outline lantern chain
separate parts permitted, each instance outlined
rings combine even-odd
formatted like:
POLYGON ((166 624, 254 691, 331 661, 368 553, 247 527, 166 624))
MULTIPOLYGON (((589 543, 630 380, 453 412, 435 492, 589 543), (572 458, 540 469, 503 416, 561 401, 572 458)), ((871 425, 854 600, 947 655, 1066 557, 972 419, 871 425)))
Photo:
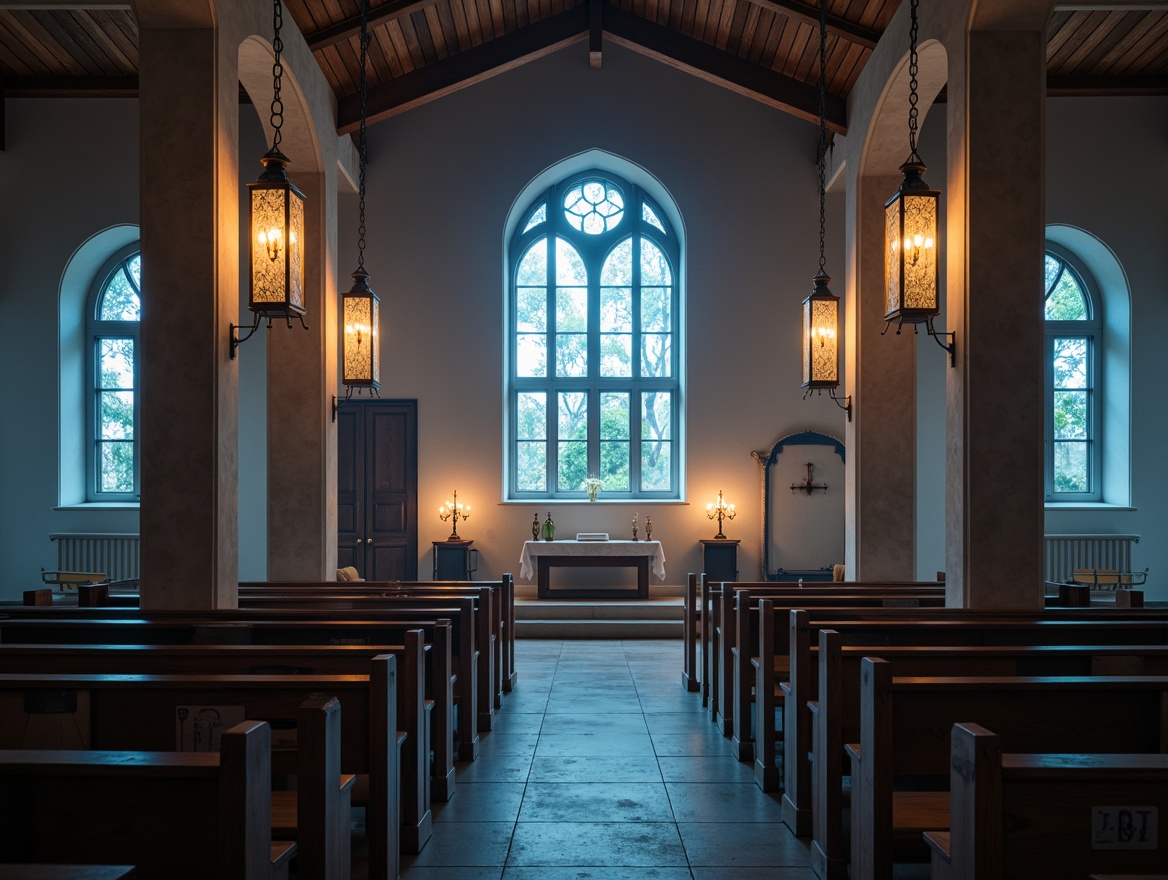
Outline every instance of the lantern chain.
POLYGON ((281 131, 283 120, 283 106, 281 95, 283 68, 281 60, 283 45, 280 35, 283 13, 281 0, 274 0, 273 25, 274 37, 273 42, 274 60, 272 69, 273 81, 273 97, 271 108, 270 123, 274 130, 272 148, 277 150, 282 138, 281 131))
POLYGON ((918 82, 917 77, 919 69, 917 48, 918 34, 918 0, 911 0, 910 9, 910 58, 909 71, 910 75, 909 116, 909 125, 910 161, 915 157, 917 162, 921 162, 917 149, 918 113, 918 82))
POLYGON ((826 123, 826 0, 820 0, 820 29, 818 98, 819 121, 818 164, 819 212, 819 274, 823 276, 825 268, 825 170, 827 146, 826 123))
POLYGON ((361 111, 359 135, 359 193, 358 270, 364 272, 364 256, 366 227, 365 220, 366 171, 367 150, 366 129, 367 101, 367 56, 370 39, 367 29, 367 0, 362 0, 361 13, 360 48, 360 67, 361 111))

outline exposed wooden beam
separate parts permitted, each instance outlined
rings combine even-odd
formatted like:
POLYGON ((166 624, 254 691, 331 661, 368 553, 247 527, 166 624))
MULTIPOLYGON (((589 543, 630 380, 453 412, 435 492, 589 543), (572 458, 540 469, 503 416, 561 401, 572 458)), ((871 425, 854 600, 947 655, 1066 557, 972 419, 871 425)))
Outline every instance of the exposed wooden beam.
MULTIPOLYGON (((371 123, 388 118, 536 59, 574 42, 585 40, 588 36, 590 11, 585 3, 521 29, 369 89, 367 99, 367 121, 371 123)), ((338 134, 349 133, 360 127, 360 95, 354 94, 341 99, 338 105, 338 134)))
MULTIPOLYGON (((826 25, 828 32, 849 42, 873 49, 881 36, 880 32, 829 13, 826 17, 826 25)), ((813 25, 818 29, 820 14, 818 5, 798 0, 749 0, 754 4, 778 14, 813 25)))
POLYGON ((589 0, 590 15, 589 32, 589 64, 592 69, 599 69, 602 65, 602 40, 604 5, 604 0, 589 0))
POLYGON ((138 97, 138 76, 43 76, 41 77, 16 77, 8 79, 5 84, 5 94, 9 97, 27 98, 32 97, 138 97))
MULTIPOLYGON (((752 63, 733 54, 680 34, 610 5, 605 10, 605 29, 614 41, 682 70, 753 99, 785 111, 805 120, 817 123, 819 116, 817 87, 752 63)), ((829 131, 846 135, 846 100, 842 97, 828 93, 826 101, 826 121, 829 131)))
MULTIPOLYGON (((309 49, 314 52, 357 35, 360 33, 361 17, 357 15, 305 36, 309 49)), ((369 27, 390 19, 405 16, 434 4, 437 0, 389 0, 391 1, 369 9, 367 13, 367 22, 369 27)))
POLYGON ((1051 97, 1092 96, 1104 97, 1133 96, 1159 96, 1168 95, 1168 75, 1119 75, 1111 76, 1064 75, 1047 77, 1047 94, 1051 97))
POLYGON ((31 11, 46 10, 67 11, 72 10, 129 11, 133 8, 129 2, 82 2, 82 0, 39 0, 39 2, 23 2, 23 0, 0 0, 0 9, 7 11, 31 11))
POLYGON ((1168 9, 1168 2, 1164 0, 1144 0, 1140 2, 1136 0, 1078 0, 1058 0, 1054 7, 1054 11, 1141 11, 1164 10, 1168 9))

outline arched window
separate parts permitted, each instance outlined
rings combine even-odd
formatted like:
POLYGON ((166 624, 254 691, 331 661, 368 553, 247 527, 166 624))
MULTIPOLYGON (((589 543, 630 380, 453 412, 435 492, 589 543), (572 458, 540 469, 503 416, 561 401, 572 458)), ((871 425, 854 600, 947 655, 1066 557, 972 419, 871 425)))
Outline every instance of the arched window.
POLYGON ((585 480, 594 475, 603 483, 602 499, 680 497, 680 376, 681 352, 679 276, 680 245, 663 212, 641 188, 609 172, 594 170, 567 178, 545 190, 527 205, 510 243, 507 401, 508 417, 508 499, 587 498, 585 480))
POLYGON ((1102 495, 1101 442, 1103 431, 1100 419, 1103 412, 1102 399, 1101 353, 1103 349, 1101 302, 1093 293, 1085 270, 1073 264, 1069 253, 1048 246, 1045 259, 1045 314, 1046 346, 1045 351, 1046 501, 1099 501, 1102 495))
POLYGON ((87 501, 137 501, 139 494, 139 335, 141 304, 139 247, 136 243, 118 252, 95 276, 86 304, 87 374, 87 488, 87 501))

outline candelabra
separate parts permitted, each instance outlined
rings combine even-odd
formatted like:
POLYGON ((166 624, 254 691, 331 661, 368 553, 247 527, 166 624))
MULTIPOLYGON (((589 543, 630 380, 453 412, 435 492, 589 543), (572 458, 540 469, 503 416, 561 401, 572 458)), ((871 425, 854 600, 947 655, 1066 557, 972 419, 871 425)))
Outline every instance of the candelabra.
POLYGON ((710 520, 717 519, 718 529, 715 539, 725 539, 726 537, 723 533, 723 520, 727 519, 731 520, 735 518, 736 512, 734 504, 727 504, 723 499, 723 495, 722 490, 719 490, 717 502, 707 504, 707 515, 710 520))
POLYGON ((465 520, 469 519, 470 513, 470 506, 457 502, 457 492, 455 490, 453 500, 446 502, 439 507, 439 517, 444 522, 452 519, 453 530, 447 541, 456 541, 460 540, 457 530, 457 526, 460 519, 465 520))

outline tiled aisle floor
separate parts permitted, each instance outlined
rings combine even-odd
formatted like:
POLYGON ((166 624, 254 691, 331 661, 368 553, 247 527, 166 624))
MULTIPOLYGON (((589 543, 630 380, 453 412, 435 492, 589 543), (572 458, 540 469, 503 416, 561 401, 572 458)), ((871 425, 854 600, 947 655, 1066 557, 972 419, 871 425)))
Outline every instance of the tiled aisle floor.
POLYGON ((456 796, 434 810, 433 837, 420 855, 402 858, 402 880, 650 880, 806 880, 810 875, 807 842, 794 837, 781 822, 779 797, 762 793, 754 784, 749 767, 730 757, 728 743, 709 722, 697 696, 681 689, 682 646, 680 640, 612 641, 519 640, 516 646, 517 685, 498 714, 494 732, 481 736, 481 754, 476 762, 457 764, 456 796))

